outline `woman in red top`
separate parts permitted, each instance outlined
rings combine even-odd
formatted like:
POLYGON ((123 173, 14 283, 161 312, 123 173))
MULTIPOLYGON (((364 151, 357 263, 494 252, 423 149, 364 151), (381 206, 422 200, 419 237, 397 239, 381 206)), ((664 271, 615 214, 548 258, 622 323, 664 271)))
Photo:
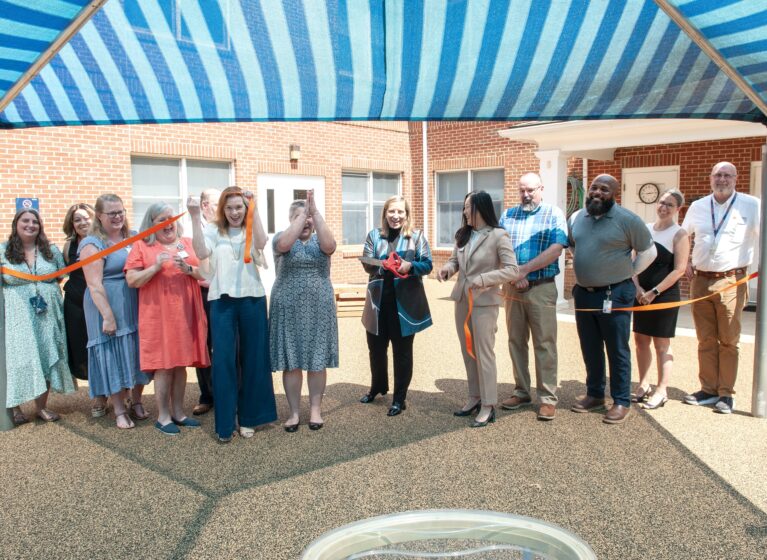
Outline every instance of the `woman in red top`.
MULTIPOLYGON (((207 324, 199 284, 198 260, 194 252, 191 239, 181 237, 181 225, 175 222, 133 245, 125 265, 127 283, 130 287, 139 288, 139 342, 140 364, 142 371, 154 373, 158 420, 155 427, 165 434, 174 435, 180 432, 178 426, 199 427, 200 422, 186 416, 182 408, 186 383, 186 367, 207 367, 210 363, 207 347, 207 324)), ((166 203, 160 202, 149 206, 141 226, 142 232, 172 217, 173 209, 166 203)))

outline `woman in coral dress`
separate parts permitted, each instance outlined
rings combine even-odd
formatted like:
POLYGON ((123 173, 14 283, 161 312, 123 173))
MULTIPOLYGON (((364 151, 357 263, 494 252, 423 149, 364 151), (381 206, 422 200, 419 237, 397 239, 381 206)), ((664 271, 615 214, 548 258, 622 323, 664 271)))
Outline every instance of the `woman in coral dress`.
MULTIPOLYGON (((187 367, 208 367, 210 363, 207 347, 207 324, 198 281, 201 277, 198 270, 198 261, 189 238, 181 238, 181 226, 174 222, 134 244, 125 265, 128 286, 139 289, 139 356, 141 370, 154 373, 158 418, 155 427, 167 436, 180 433, 179 426, 193 428, 201 426, 198 421, 186 416, 183 409, 187 367)), ((141 232, 173 216, 173 209, 163 201, 149 206, 142 223, 141 232)))

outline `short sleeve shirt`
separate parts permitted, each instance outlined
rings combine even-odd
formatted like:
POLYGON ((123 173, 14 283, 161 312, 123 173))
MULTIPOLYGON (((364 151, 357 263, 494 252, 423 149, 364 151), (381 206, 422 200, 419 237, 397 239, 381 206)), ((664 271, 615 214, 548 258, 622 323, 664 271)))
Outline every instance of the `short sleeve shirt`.
MULTIPOLYGON (((531 211, 524 211, 520 205, 505 211, 498 223, 509 233, 519 266, 525 264, 537 257, 544 251, 554 244, 561 244, 564 248, 568 246, 567 224, 563 212, 557 207, 551 204, 541 203, 537 208, 531 211)), ((527 280, 532 281, 554 277, 560 273, 558 259, 541 269, 533 271, 527 275, 527 280)))
POLYGON ((245 244, 245 233, 244 229, 235 230, 230 228, 229 232, 221 233, 215 224, 209 224, 204 231, 206 246, 209 252, 210 266, 210 272, 206 274, 206 278, 210 283, 208 295, 208 301, 218 300, 223 294, 233 298, 250 297, 265 297, 265 291, 256 264, 263 266, 263 256, 261 252, 252 251, 253 261, 248 264, 244 263, 243 253, 245 244))
POLYGON ((577 283, 584 287, 600 287, 618 283, 630 278, 633 274, 632 250, 640 252, 650 249, 653 245, 651 234, 640 217, 627 209, 615 204, 607 213, 598 218, 589 215, 585 209, 579 211, 570 218, 570 244, 573 249, 573 263, 577 283))

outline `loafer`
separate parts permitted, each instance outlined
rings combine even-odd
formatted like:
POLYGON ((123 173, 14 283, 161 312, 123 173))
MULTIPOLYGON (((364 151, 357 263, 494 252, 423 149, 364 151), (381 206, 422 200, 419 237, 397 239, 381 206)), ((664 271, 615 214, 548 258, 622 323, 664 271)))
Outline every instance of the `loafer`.
POLYGON ((192 414, 197 416, 206 414, 212 410, 213 406, 209 404, 203 403, 195 405, 192 411, 192 414))
POLYGON ((405 402, 399 403, 393 402, 387 413, 387 416, 394 416, 398 415, 407 408, 405 402))
POLYGON ((626 420, 630 413, 630 407, 622 406, 624 405, 613 404, 607 413, 603 418, 603 422, 609 424, 618 424, 622 423, 626 420))
POLYGON ((180 420, 174 419, 176 418, 171 417, 172 421, 175 425, 190 428, 198 428, 202 425, 199 421, 186 417, 180 420))
POLYGON ((532 404, 532 400, 528 397, 524 398, 515 395, 501 402, 501 408, 508 410, 515 410, 520 408, 524 406, 529 406, 532 404))
POLYGON ((372 403, 378 394, 379 394, 383 396, 387 394, 387 392, 386 391, 382 392, 375 392, 371 391, 364 395, 358 401, 364 404, 372 403))
POLYGON ((556 414, 556 409, 555 405, 547 403, 542 403, 539 408, 537 416, 537 420, 549 421, 554 419, 556 414))
POLYGON ((599 409, 604 408, 605 404, 605 399, 586 396, 586 397, 578 401, 571 407, 571 411, 579 413, 592 411, 599 409))
POLYGON ((167 423, 169 424, 162 425, 159 421, 155 423, 155 428, 156 428, 163 433, 167 435, 176 435, 180 434, 180 429, 172 422, 167 423))

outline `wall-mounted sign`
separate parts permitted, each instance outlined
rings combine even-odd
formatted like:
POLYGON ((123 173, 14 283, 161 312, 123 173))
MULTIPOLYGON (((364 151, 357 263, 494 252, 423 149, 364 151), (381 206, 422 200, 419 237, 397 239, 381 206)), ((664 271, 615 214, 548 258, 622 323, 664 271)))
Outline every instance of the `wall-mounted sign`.
POLYGON ((30 197, 16 197, 16 211, 28 209, 33 209, 39 211, 39 199, 30 197))

